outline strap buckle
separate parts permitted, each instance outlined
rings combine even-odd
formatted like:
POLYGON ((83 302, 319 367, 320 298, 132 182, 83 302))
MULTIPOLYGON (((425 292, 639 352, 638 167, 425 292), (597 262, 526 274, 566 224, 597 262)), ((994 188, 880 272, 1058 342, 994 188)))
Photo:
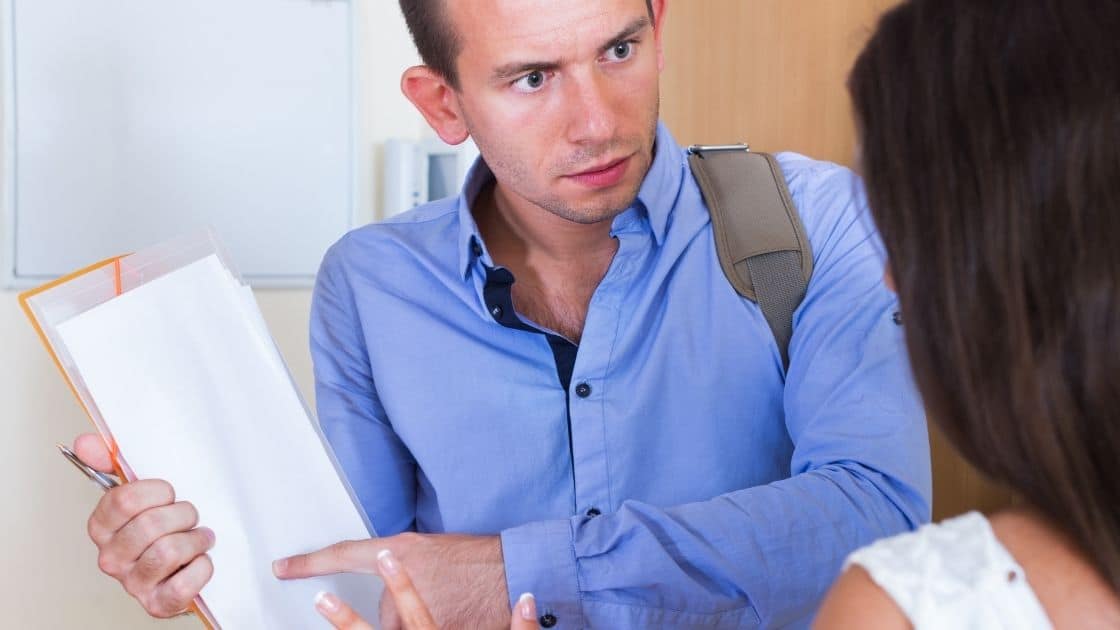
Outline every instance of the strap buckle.
POLYGON ((699 155, 702 159, 704 153, 715 152, 733 152, 737 151, 750 152, 750 146, 746 143, 738 143, 740 144, 717 145, 692 145, 687 148, 688 155, 699 155))

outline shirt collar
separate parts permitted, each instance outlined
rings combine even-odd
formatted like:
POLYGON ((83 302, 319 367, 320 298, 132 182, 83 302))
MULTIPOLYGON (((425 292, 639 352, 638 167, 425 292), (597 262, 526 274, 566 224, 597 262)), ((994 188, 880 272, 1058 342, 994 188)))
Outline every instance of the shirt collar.
POLYGON ((488 259, 488 253, 484 250, 482 238, 471 210, 474 203, 485 186, 494 180, 494 175, 480 155, 469 170, 462 190, 458 200, 459 233, 459 267, 465 280, 469 275, 471 267, 476 258, 483 257, 485 263, 488 259))
MULTIPOLYGON (((647 215, 651 232, 658 246, 663 243, 682 184, 687 165, 685 154, 663 123, 659 122, 657 126, 653 161, 639 189, 634 205, 647 215)), ((458 201, 459 231, 459 267, 466 280, 475 258, 482 258, 485 265, 493 266, 474 219, 471 208, 483 188, 494 180, 494 175, 480 155, 469 171, 458 201)))
POLYGON ((659 122, 657 127, 653 161, 638 193, 635 205, 640 206, 646 213, 655 242, 659 246, 663 243, 682 185, 687 168, 686 154, 680 147, 664 124, 659 122))

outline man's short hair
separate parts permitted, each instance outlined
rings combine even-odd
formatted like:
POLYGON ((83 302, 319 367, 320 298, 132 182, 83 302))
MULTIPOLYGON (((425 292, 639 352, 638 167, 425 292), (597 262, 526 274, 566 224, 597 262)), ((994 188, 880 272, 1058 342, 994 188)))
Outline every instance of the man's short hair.
MULTIPOLYGON (((461 47, 461 39, 450 23, 444 8, 445 0, 399 0, 401 9, 416 47, 424 64, 443 76, 454 89, 459 90, 459 84, 456 63, 461 47)), ((652 0, 645 0, 652 20, 652 0)))

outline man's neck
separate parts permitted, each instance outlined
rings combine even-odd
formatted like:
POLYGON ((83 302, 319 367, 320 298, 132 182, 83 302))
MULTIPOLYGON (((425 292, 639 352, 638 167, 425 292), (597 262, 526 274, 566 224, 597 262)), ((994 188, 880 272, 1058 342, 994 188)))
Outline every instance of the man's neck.
POLYGON ((509 194, 496 182, 481 191, 473 209, 479 228, 491 254, 497 263, 507 266, 511 260, 530 259, 547 266, 558 265, 573 265, 581 268, 594 261, 612 257, 617 244, 610 234, 612 221, 607 220, 591 224, 582 224, 562 218, 514 194, 509 194))
POLYGON ((618 241, 611 236, 611 220, 590 224, 581 224, 561 218, 524 200, 506 195, 496 183, 485 188, 474 202, 473 213, 489 252, 495 264, 508 268, 516 279, 512 292, 513 301, 519 313, 541 326, 555 331, 577 343, 581 336, 590 299, 607 271, 618 247, 618 241))

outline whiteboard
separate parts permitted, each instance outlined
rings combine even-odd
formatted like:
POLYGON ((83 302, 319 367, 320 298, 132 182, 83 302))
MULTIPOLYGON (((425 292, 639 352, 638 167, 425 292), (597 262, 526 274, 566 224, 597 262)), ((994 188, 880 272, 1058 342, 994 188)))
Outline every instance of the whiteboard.
POLYGON ((242 274, 257 286, 309 286, 326 249, 354 224, 355 166, 354 26, 351 4, 344 0, 2 0, 5 13, 5 131, 4 190, 8 284, 18 286, 37 284, 108 257, 135 250, 208 225, 214 227, 242 274))

